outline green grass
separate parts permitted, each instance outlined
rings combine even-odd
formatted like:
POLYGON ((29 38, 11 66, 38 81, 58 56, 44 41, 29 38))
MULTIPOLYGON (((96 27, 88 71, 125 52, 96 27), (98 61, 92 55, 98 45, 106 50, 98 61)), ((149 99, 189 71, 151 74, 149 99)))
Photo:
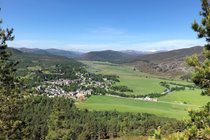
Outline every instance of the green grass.
POLYGON ((121 82, 116 84, 119 85, 125 85, 127 86, 135 92, 131 93, 126 93, 128 94, 141 95, 145 95, 151 93, 162 93, 165 89, 164 87, 160 86, 160 83, 162 80, 154 78, 149 78, 134 76, 121 76, 120 79, 121 82))
POLYGON ((184 105, 180 104, 176 104, 157 102, 151 102, 138 100, 122 98, 107 96, 92 96, 89 98, 84 102, 77 102, 76 104, 80 109, 84 109, 86 108, 90 110, 94 110, 99 111, 105 110, 109 111, 112 110, 116 110, 122 112, 135 112, 133 113, 141 112, 153 114, 160 116, 174 118, 178 119, 182 119, 185 117, 187 117, 187 109, 190 108, 197 108, 196 106, 184 105))
POLYGON ((202 90, 197 89, 195 90, 189 90, 179 91, 175 91, 165 96, 159 98, 160 101, 177 102, 187 102, 185 103, 190 104, 202 106, 206 104, 208 102, 210 102, 210 97, 208 96, 202 96, 200 95, 201 91, 202 90))
POLYGON ((88 70, 95 73, 108 74, 125 75, 136 76, 136 75, 140 76, 144 76, 147 74, 140 73, 136 71, 133 71, 133 68, 128 66, 118 65, 119 64, 114 64, 107 62, 90 61, 80 61, 83 63, 89 66, 88 70))
POLYGON ((160 85, 160 82, 163 81, 183 84, 187 85, 192 84, 187 82, 179 80, 169 80, 161 79, 162 77, 151 75, 137 71, 134 71, 132 67, 124 65, 114 64, 108 62, 88 61, 80 61, 83 63, 89 66, 88 69, 88 71, 95 73, 102 74, 111 74, 118 75, 119 77, 120 83, 117 83, 117 85, 125 85, 127 86, 135 92, 131 93, 125 93, 127 94, 142 95, 146 95, 150 93, 161 93, 166 89, 160 85))
MULTIPOLYGON (((115 110, 123 112, 143 112, 153 114, 160 116, 182 119, 187 116, 187 108, 197 108, 204 105, 210 101, 210 97, 200 96, 201 90, 198 89, 192 90, 187 89, 183 91, 176 91, 169 94, 158 99, 159 102, 150 102, 138 100, 122 98, 102 96, 92 96, 85 101, 81 103, 77 103, 77 106, 82 109, 86 108, 90 110, 98 110, 96 111, 105 110, 115 110)), ((126 94, 144 95, 150 93, 162 93, 165 89, 164 87, 160 86, 160 82, 163 81, 176 83, 188 85, 193 83, 191 83, 179 80, 172 80, 160 79, 163 77, 159 77, 139 72, 140 71, 133 71, 133 68, 128 66, 113 64, 105 62, 81 61, 89 66, 88 70, 95 73, 106 74, 114 74, 120 76, 118 85, 123 85, 127 86, 135 92, 131 93, 126 94)))
POLYGON ((160 86, 160 84, 159 83, 164 80, 162 80, 147 74, 138 72, 139 71, 134 71, 132 67, 122 65, 112 64, 107 62, 103 62, 85 61, 81 61, 90 67, 87 69, 91 72, 95 73, 106 74, 111 74, 118 75, 119 77, 120 83, 117 83, 117 85, 125 85, 127 86, 135 92, 131 93, 126 93, 128 94, 141 95, 145 95, 151 93, 162 93, 165 89, 164 87, 160 86))

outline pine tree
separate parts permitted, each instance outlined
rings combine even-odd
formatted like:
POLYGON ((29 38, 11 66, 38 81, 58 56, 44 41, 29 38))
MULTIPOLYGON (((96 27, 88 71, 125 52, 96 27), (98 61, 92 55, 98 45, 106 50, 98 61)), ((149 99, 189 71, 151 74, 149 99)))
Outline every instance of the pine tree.
POLYGON ((205 60, 202 62, 201 63, 197 55, 193 55, 193 56, 187 58, 187 61, 189 65, 194 67, 193 79, 194 83, 203 89, 202 95, 209 95, 210 97, 210 4, 208 0, 202 0, 202 9, 200 13, 202 20, 200 24, 196 21, 194 21, 194 23, 192 25, 193 30, 198 33, 198 38, 203 38, 206 40, 207 44, 204 46, 203 53, 205 60))
POLYGON ((13 29, 3 29, 1 25, 2 25, 2 21, 0 21, 0 139, 18 139, 16 140, 21 139, 21 126, 22 124, 19 118, 19 115, 22 109, 22 106, 23 96, 21 93, 20 87, 21 85, 20 81, 16 78, 15 77, 15 70, 16 72, 15 66, 18 64, 10 59, 11 54, 8 49, 7 42, 7 41, 11 41, 14 40, 13 31, 13 29))
MULTIPOLYGON (((203 38, 206 40, 206 44, 204 47, 203 52, 204 60, 202 63, 199 59, 197 55, 193 55, 193 56, 187 58, 187 61, 189 65, 194 67, 193 79, 194 83, 204 90, 202 91, 202 95, 206 95, 210 96, 210 1, 208 0, 201 0, 201 8, 200 15, 202 18, 200 25, 196 20, 192 25, 192 29, 198 34, 198 38, 203 38)), ((189 120, 186 132, 187 132, 190 139, 210 139, 210 102, 199 111, 189 111, 189 113, 191 120, 189 120)))
POLYGON ((65 99, 61 97, 59 98, 55 98, 51 114, 49 115, 48 122, 48 133, 45 139, 48 140, 56 140, 60 139, 64 140, 68 140, 72 139, 71 136, 71 129, 67 129, 67 123, 68 121, 66 117, 66 113, 64 109, 65 107, 69 107, 68 100, 65 99))

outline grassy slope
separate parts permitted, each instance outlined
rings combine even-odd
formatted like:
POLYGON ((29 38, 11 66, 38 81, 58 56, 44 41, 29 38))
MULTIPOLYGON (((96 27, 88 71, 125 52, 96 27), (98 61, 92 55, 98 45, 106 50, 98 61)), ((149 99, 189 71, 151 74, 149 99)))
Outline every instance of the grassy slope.
POLYGON ((183 117, 187 117, 187 113, 186 109, 194 107, 195 106, 183 105, 166 103, 152 102, 143 101, 131 99, 121 98, 106 96, 92 96, 84 102, 79 102, 78 101, 77 106, 82 109, 87 108, 91 110, 98 110, 96 111, 105 110, 116 110, 122 112, 143 112, 153 114, 160 116, 167 117, 175 118, 179 119, 183 119, 183 117))

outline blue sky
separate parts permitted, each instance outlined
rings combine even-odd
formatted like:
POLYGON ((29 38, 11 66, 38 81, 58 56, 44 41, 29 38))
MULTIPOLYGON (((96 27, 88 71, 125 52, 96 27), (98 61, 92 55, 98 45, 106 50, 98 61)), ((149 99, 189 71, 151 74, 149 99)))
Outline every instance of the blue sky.
POLYGON ((14 34, 16 38, 14 42, 10 43, 11 46, 18 47, 41 48, 53 48, 69 50, 87 51, 104 50, 108 49, 119 50, 139 50, 143 51, 168 50, 194 46, 197 45, 202 45, 205 41, 198 40, 196 34, 191 29, 191 24, 195 19, 199 19, 200 0, 0 0, 0 7, 2 8, 0 15, 4 21, 4 27, 13 27, 15 30, 14 34))

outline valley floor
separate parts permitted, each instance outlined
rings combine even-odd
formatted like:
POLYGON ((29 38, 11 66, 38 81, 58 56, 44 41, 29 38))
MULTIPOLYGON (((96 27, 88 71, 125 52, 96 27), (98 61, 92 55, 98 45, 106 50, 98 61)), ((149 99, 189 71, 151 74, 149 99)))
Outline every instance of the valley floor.
MULTIPOLYGON (((187 89, 180 91, 174 91, 166 95, 159 98, 157 102, 138 100, 108 96, 92 96, 83 102, 77 102, 76 105, 81 109, 98 110, 96 111, 105 110, 114 110, 122 112, 143 112, 165 117, 180 119, 186 118, 188 113, 187 112, 188 109, 197 109, 205 104, 210 101, 210 97, 202 96, 200 94, 201 90, 199 89, 189 90, 191 89, 187 89)), ((184 81, 176 80, 168 80, 161 77, 151 75, 139 72, 140 71, 136 71, 131 67, 103 62, 85 61, 81 61, 88 66, 88 70, 95 73, 99 74, 113 74, 119 76, 120 83, 117 83, 117 85, 123 85, 127 86, 131 89, 133 89, 133 93, 125 93, 127 94, 142 95, 146 95, 150 93, 161 93, 166 89, 159 83, 163 81, 168 82, 174 82, 187 85, 193 84, 184 81)))

